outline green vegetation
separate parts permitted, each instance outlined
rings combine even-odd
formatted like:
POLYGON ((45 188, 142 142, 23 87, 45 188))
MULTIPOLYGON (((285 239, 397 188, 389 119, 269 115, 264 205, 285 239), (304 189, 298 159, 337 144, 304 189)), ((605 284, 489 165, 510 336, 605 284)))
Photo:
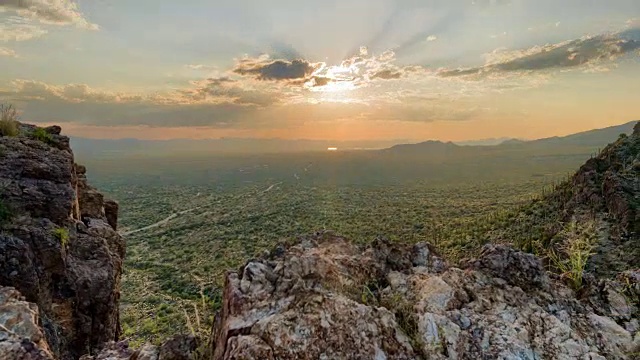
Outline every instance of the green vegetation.
POLYGON ((558 250, 549 249, 548 254, 553 264, 568 281, 574 290, 579 291, 582 287, 584 271, 586 270, 587 262, 592 255, 596 245, 597 239, 595 222, 590 222, 586 225, 580 225, 574 220, 569 224, 568 228, 563 230, 560 235, 563 239, 562 243, 558 246, 558 250))
POLYGON ((31 136, 37 140, 38 140, 47 144, 52 144, 54 143, 54 139, 52 135, 47 132, 44 128, 36 128, 31 135, 31 136))
POLYGON ((59 240, 62 247, 64 248, 67 246, 69 239, 69 232, 67 229, 63 228, 56 228, 53 232, 54 237, 59 240))
MULTIPOLYGON (((566 178, 598 149, 571 144, 538 146, 534 151, 518 145, 469 152, 446 159, 435 157, 372 152, 312 153, 242 156, 183 157, 179 156, 158 158, 78 159, 90 168, 90 181, 121 203, 120 229, 122 233, 155 225, 127 235, 127 255, 123 277, 122 319, 124 335, 135 345, 146 341, 159 342, 168 335, 178 332, 208 335, 215 310, 219 308, 226 270, 239 268, 247 259, 271 249, 277 244, 290 242, 298 236, 324 229, 332 230, 359 244, 366 244, 381 236, 398 243, 429 242, 452 263, 475 255, 489 241, 508 242, 524 250, 542 255, 552 268, 551 249, 561 257, 555 267, 568 266, 567 274, 577 286, 583 258, 589 249, 565 241, 565 200, 574 195, 566 178)), ((374 284, 360 284, 354 287, 340 290, 359 302, 370 303, 379 302, 374 284)), ((403 315, 401 303, 397 301, 396 317, 411 338, 413 319, 403 315)))
POLYGON ((19 132, 18 114, 16 109, 12 105, 8 105, 0 104, 0 136, 18 136, 19 132))

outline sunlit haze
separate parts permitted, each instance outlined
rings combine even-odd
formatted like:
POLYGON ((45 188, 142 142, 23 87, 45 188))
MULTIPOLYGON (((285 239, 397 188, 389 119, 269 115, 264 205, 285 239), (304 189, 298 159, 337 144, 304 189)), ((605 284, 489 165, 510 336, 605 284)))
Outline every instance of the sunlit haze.
POLYGON ((191 0, 180 2, 161 0, 38 0, 22 1, 0 0, 0 100, 17 105, 25 121, 43 124, 59 123, 72 136, 95 138, 131 138, 152 139, 228 137, 345 140, 433 139, 458 141, 498 137, 539 138, 620 124, 637 118, 640 111, 640 62, 640 0, 583 1, 579 0, 337 0, 319 1, 191 0))

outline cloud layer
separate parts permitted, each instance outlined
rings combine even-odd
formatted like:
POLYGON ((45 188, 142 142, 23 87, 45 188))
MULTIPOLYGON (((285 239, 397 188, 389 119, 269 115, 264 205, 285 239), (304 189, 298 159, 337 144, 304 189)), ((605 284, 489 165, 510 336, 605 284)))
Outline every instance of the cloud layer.
POLYGON ((513 51, 498 50, 486 55, 488 61, 484 66, 460 69, 442 70, 439 74, 444 77, 459 76, 486 75, 523 71, 527 72, 544 71, 556 69, 578 68, 610 63, 623 55, 640 49, 640 37, 635 37, 638 30, 630 30, 622 33, 588 36, 578 39, 559 43, 533 47, 528 49, 513 51))
POLYGON ((74 25, 81 28, 92 30, 98 30, 98 25, 90 23, 78 10, 78 5, 70 0, 0 0, 0 9, 11 10, 15 11, 21 16, 27 18, 31 18, 47 24, 64 25, 74 25))
POLYGON ((0 57, 17 57, 17 55, 15 51, 11 49, 3 47, 0 47, 0 57))
MULTIPOLYGON (((83 84, 55 85, 34 80, 16 80, 0 88, 0 100, 14 102, 25 111, 25 118, 35 122, 67 122, 96 126, 205 127, 216 129, 281 128, 336 121, 428 123, 433 122, 457 122, 481 119, 503 113, 497 110, 496 99, 523 89, 532 90, 551 82, 557 73, 570 69, 588 70, 601 65, 613 65, 622 56, 640 50, 640 31, 633 29, 624 32, 592 36, 514 51, 500 49, 485 55, 485 64, 464 68, 438 67, 398 60, 396 53, 390 50, 374 51, 366 47, 358 48, 343 60, 331 64, 312 57, 306 57, 292 47, 277 44, 269 55, 247 55, 223 66, 208 63, 202 59, 184 59, 183 63, 173 64, 169 72, 187 74, 180 81, 154 91, 125 93, 105 90, 83 84)), ((38 21, 79 26, 77 8, 70 12, 57 12, 66 1, 29 1, 25 2, 0 0, 3 7, 38 21)), ((13 32, 0 32, 0 41, 10 41, 41 36, 39 27, 14 18, 13 32)), ((429 49, 444 45, 449 40, 438 31, 436 35, 421 35, 420 40, 429 49)), ((12 49, 0 47, 0 57, 17 56, 12 49)))

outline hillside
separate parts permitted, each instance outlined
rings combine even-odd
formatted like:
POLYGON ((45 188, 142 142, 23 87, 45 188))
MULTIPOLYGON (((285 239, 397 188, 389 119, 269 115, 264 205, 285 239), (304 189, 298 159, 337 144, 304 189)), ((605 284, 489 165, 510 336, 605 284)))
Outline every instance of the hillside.
POLYGON ((640 123, 636 123, 634 132, 630 136, 620 135, 617 141, 605 147, 597 156, 590 159, 572 176, 560 183, 556 184, 552 190, 508 216, 509 220, 488 231, 486 241, 510 241, 516 237, 515 243, 522 248, 548 258, 553 263, 554 255, 565 253, 573 236, 588 236, 590 244, 583 244, 583 251, 596 253, 588 262, 588 267, 594 274, 611 276, 619 272, 637 267, 640 256, 640 123))

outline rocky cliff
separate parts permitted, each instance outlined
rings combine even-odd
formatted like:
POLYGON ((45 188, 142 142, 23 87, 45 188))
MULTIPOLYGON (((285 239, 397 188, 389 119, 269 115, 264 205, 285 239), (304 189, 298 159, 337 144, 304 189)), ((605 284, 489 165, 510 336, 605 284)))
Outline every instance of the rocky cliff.
MULTIPOLYGON (((14 291, 3 287, 0 298, 0 340, 22 336, 29 341, 19 342, 24 348, 11 350, 19 358, 30 359, 34 344, 45 344, 41 357, 54 356, 58 359, 76 359, 83 354, 95 352, 106 342, 117 339, 119 331, 118 307, 122 262, 125 252, 124 240, 116 233, 117 203, 107 200, 87 183, 84 167, 75 164, 68 137, 60 135, 60 127, 40 128, 20 124, 20 135, 13 137, 0 137, 0 286, 15 288, 24 299, 14 291), (41 335, 31 329, 26 332, 16 325, 7 309, 14 309, 13 314, 28 314, 29 318, 38 318, 42 327, 41 335), (33 304, 27 306, 24 300, 33 304)), ((24 316, 19 316, 20 321, 26 321, 24 316)))

